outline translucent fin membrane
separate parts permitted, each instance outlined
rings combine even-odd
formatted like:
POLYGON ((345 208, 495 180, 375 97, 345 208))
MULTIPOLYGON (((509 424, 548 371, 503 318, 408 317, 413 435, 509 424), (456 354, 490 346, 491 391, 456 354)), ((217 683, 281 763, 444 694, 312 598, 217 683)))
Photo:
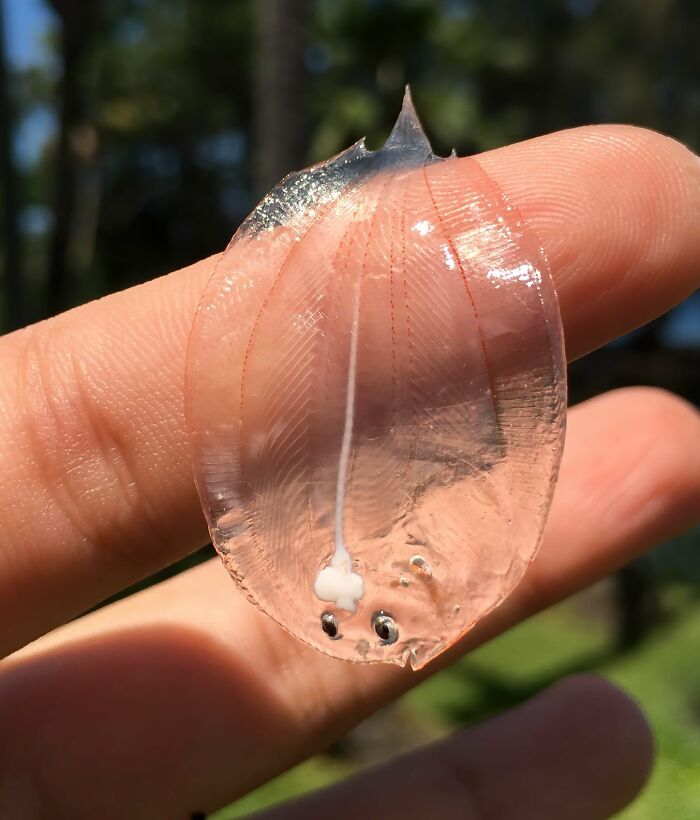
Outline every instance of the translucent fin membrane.
POLYGON ((400 116, 383 149, 372 153, 359 143, 325 163, 287 177, 252 212, 215 267, 194 322, 188 351, 186 405, 196 480, 213 541, 231 575, 250 600, 298 638, 332 656, 355 661, 388 661, 420 667, 453 643, 505 597, 522 576, 537 548, 550 504, 562 449, 565 413, 565 375, 562 332, 555 295, 544 256, 518 216, 475 159, 436 158, 423 131, 407 90, 400 116))
POLYGON ((394 126, 382 150, 396 149, 402 151, 413 151, 430 158, 434 158, 431 146, 419 120, 413 103, 409 87, 407 86, 405 92, 401 110, 394 126))

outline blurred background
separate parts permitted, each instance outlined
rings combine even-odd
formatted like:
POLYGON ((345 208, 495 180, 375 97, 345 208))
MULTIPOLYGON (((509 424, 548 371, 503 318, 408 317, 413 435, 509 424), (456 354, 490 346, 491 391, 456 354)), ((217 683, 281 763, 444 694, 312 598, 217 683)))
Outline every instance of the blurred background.
MULTIPOLYGON (((695 0, 531 0, 219 0, 0 0, 0 311, 3 332, 177 268, 222 249, 255 202, 285 173, 325 158, 367 134, 369 147, 381 145, 398 113, 404 84, 410 81, 418 109, 437 153, 472 153, 558 129, 596 122, 621 121, 662 130, 700 151, 700 4, 695 0)), ((645 707, 657 733, 659 762, 649 789, 623 817, 636 820, 700 817, 700 532, 690 532, 581 595, 529 621, 423 685, 322 754, 216 816, 222 820, 332 780, 517 703, 563 675, 580 670, 596 671, 625 686, 645 707)), ((616 386, 641 383, 664 386, 700 404, 700 294, 696 294, 670 314, 570 367, 572 403, 616 386)))

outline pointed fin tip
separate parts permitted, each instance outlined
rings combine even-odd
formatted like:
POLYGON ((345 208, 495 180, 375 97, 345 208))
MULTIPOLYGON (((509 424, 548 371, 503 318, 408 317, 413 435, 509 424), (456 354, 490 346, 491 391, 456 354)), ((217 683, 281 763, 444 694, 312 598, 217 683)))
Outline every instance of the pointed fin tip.
POLYGON ((410 87, 407 83, 404 93, 401 110, 391 132, 382 149, 392 149, 399 148, 407 150, 419 150, 432 155, 432 148, 419 120, 412 98, 410 87))
POLYGON ((366 146, 366 136, 363 136, 347 149, 339 156, 343 156, 348 159, 354 159, 371 153, 366 146))
POLYGON ((330 165, 344 164, 346 163, 368 155, 372 152, 367 149, 366 144, 366 137, 362 137, 350 146, 332 157, 323 164, 330 165))

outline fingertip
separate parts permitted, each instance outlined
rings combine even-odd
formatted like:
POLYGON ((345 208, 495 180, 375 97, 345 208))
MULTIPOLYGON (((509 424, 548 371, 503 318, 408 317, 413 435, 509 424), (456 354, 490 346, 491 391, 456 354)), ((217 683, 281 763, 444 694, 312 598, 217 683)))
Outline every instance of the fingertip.
POLYGON ((512 711, 474 729, 465 752, 470 782, 474 784, 476 805, 487 808, 495 817, 510 817, 515 806, 527 816, 552 818, 566 816, 572 820, 609 817, 628 805, 640 792, 649 777, 653 761, 653 740, 647 719, 635 702, 610 682, 592 675, 579 675, 564 679, 512 711), (496 760, 509 789, 495 788, 493 767, 496 760))
POLYGON ((700 159, 678 141, 654 131, 629 125, 598 125, 558 132, 481 155, 478 160, 517 208, 545 250, 557 288, 570 358, 578 357, 624 331, 630 330, 670 308, 700 285, 697 261, 700 251, 700 159))
POLYGON ((642 520, 663 520, 667 523, 663 531, 650 534, 655 538, 669 537, 669 533, 680 532, 700 522, 700 412, 690 403, 666 390, 649 387, 636 387, 615 391, 632 438, 636 440, 635 447, 637 451, 636 468, 632 473, 638 476, 636 507, 642 520))
POLYGON ((646 387, 631 387, 608 392, 580 404, 569 413, 567 439, 558 483, 541 550, 520 588, 529 608, 541 608, 615 570, 653 546, 700 522, 700 413, 679 397, 661 389, 646 387), (572 528, 571 520, 585 521, 585 526, 572 528))
POLYGON ((550 699, 550 709, 555 700, 559 699, 558 707, 573 720, 568 730, 576 737, 586 738, 590 747, 588 775, 597 780, 601 795, 607 790, 611 800, 618 802, 620 808, 632 802, 642 791, 652 772, 655 756, 655 741, 650 724, 642 708, 631 696, 609 680, 591 673, 567 677, 542 694, 550 699))

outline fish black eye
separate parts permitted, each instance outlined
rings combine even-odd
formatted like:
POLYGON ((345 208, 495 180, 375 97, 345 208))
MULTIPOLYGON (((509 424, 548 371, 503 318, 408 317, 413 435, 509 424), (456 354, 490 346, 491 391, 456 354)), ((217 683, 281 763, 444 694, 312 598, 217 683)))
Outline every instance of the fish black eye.
POLYGON ((321 616, 321 627, 324 633, 332 639, 338 638, 338 625, 335 616, 329 612, 324 612, 321 616))
POLYGON ((375 632, 380 639, 381 643, 385 645, 389 645, 394 643, 398 640, 399 634, 398 628, 394 619, 391 615, 383 611, 379 611, 372 616, 372 626, 375 632))

